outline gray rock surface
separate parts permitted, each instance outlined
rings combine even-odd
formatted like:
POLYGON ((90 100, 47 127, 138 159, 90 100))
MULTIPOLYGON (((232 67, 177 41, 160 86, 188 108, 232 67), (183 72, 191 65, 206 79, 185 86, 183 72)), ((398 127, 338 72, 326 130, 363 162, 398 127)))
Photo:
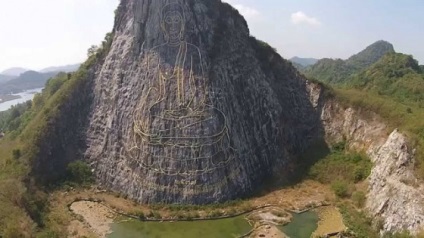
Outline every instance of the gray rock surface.
MULTIPOLYGON (((379 116, 373 113, 367 112, 343 106, 338 102, 333 99, 322 102, 321 118, 325 129, 326 140, 330 144, 346 140, 351 149, 366 152, 374 164, 372 171, 368 179, 369 183, 367 197, 366 208, 369 214, 373 217, 375 222, 382 222, 383 226, 381 232, 396 232, 406 230, 410 231, 412 234, 416 234, 423 229, 424 221, 424 192, 422 182, 417 179, 414 174, 414 151, 409 144, 406 136, 397 130, 390 133, 387 127, 379 116)), ((320 101, 317 97, 320 93, 321 88, 315 86, 310 89, 312 102, 318 107, 320 101)))
POLYGON ((232 7, 217 0, 185 0, 177 1, 155 0, 126 0, 121 2, 115 22, 113 43, 110 51, 94 80, 94 103, 88 133, 86 157, 91 162, 99 181, 104 187, 121 193, 140 202, 151 203, 213 203, 243 197, 260 187, 264 180, 278 174, 281 178, 289 177, 291 164, 296 155, 300 154, 319 133, 319 115, 310 102, 306 81, 287 61, 283 59, 268 46, 250 37, 246 22, 232 7))
POLYGON ((374 167, 369 178, 369 190, 367 198, 367 207, 371 214, 375 216, 381 217, 384 223, 383 230, 393 232, 407 230, 414 234, 418 233, 422 230, 424 223, 424 192, 422 184, 414 175, 414 153, 407 140, 406 136, 401 133, 396 129, 387 139, 382 146, 368 152, 374 163, 374 167))

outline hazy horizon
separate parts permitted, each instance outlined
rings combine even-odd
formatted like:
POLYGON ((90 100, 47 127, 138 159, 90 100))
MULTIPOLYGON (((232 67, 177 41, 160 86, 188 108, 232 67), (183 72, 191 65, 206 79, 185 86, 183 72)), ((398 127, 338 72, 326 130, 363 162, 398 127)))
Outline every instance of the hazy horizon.
MULTIPOLYGON (((413 55, 420 63, 424 62, 424 48, 421 43, 424 38, 424 32, 418 31, 424 22, 424 17, 421 13, 424 8, 424 3, 419 0, 409 0, 400 2, 377 0, 371 2, 363 1, 347 0, 343 2, 336 0, 329 0, 324 4, 311 0, 289 1, 265 0, 260 2, 253 0, 225 0, 237 8, 247 21, 252 35, 276 48, 283 57, 288 59, 296 56, 306 58, 340 58, 345 59, 378 40, 385 40, 393 44, 397 52, 413 55)), ((19 67, 37 70, 53 66, 69 65, 84 62, 86 58, 88 48, 92 45, 99 45, 106 33, 112 30, 114 19, 114 10, 118 7, 119 0, 64 0, 60 1, 48 0, 32 1, 28 0, 1 2, 0 15, 0 32, 4 35, 0 39, 0 72, 13 67, 19 67)))

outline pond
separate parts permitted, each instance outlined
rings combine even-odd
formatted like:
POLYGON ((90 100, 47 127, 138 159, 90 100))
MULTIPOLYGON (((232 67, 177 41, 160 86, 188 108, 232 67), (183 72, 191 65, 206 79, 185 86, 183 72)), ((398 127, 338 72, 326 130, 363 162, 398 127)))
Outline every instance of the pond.
POLYGON ((313 211, 310 211, 299 214, 292 213, 293 217, 291 222, 285 226, 279 227, 285 234, 291 238, 310 238, 313 232, 317 229, 318 225, 319 218, 317 213, 313 211))
POLYGON ((110 238, 189 238, 228 238, 238 237, 249 232, 252 228, 242 215, 238 217, 218 220, 183 222, 143 222, 136 220, 123 221, 112 224, 112 233, 106 237, 110 238))
POLYGON ((11 94, 18 97, 17 99, 12 100, 1 103, 0 104, 0 112, 3 111, 5 111, 11 108, 11 107, 20 103, 23 103, 29 100, 32 100, 35 94, 41 92, 43 88, 37 88, 35 89, 27 90, 23 92, 15 94, 11 94))

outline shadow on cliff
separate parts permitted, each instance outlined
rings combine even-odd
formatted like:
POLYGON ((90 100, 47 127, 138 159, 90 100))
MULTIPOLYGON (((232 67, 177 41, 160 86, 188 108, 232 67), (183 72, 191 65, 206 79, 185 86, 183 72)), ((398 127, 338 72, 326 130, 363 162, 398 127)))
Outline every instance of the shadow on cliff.
MULTIPOLYGON (((289 178, 283 177, 277 175, 271 176, 265 179, 262 186, 257 190, 255 191, 254 196, 262 196, 273 192, 278 190, 295 186, 310 178, 309 173, 312 166, 319 161, 325 158, 329 155, 331 151, 329 147, 324 140, 320 140, 313 143, 304 153, 300 155, 295 158, 296 161, 292 162, 291 166, 289 173, 290 174, 289 178)), ((283 171, 282 173, 287 173, 287 171, 283 171)))
POLYGON ((277 190, 295 185, 308 178, 308 174, 310 169, 314 164, 327 156, 330 152, 329 146, 325 140, 325 131, 321 116, 325 102, 331 94, 331 89, 320 83, 310 80, 305 83, 306 77, 298 72, 290 62, 282 58, 276 51, 276 50, 264 42, 251 37, 251 43, 256 52, 256 55, 259 60, 262 70, 267 73, 267 78, 271 87, 277 96, 280 103, 283 109, 281 116, 281 143, 283 143, 289 158, 289 162, 285 164, 276 171, 265 178, 254 194, 256 195, 263 195, 277 190), (318 100, 314 106, 310 94, 318 94, 318 100))

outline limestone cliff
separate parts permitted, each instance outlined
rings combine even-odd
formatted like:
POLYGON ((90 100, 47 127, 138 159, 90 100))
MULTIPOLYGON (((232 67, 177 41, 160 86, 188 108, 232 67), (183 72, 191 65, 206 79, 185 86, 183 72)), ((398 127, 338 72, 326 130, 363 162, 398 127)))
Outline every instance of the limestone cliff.
POLYGON ((140 202, 185 203, 210 203, 243 197, 259 187, 263 180, 278 173, 282 177, 290 177, 289 165, 297 155, 307 148, 309 142, 320 132, 318 115, 310 103, 306 80, 287 61, 283 59, 268 46, 249 36, 249 30, 243 17, 229 5, 217 0, 183 0, 179 1, 157 0, 122 0, 115 21, 113 44, 104 62, 94 79, 94 98, 87 136, 87 147, 86 156, 95 170, 98 180, 104 187, 121 193, 140 202))
POLYGON ((407 137, 398 130, 390 131, 381 118, 376 114, 369 111, 365 112, 360 109, 344 106, 335 99, 327 99, 323 100, 321 87, 311 84, 309 88, 313 105, 319 109, 323 126, 325 130, 325 138, 329 145, 346 140, 351 150, 365 151, 374 164, 369 180, 366 208, 369 214, 374 217, 375 222, 382 222, 382 232, 394 232, 408 230, 414 235, 423 229, 424 215, 424 188, 414 174, 414 150, 408 141, 407 137))

